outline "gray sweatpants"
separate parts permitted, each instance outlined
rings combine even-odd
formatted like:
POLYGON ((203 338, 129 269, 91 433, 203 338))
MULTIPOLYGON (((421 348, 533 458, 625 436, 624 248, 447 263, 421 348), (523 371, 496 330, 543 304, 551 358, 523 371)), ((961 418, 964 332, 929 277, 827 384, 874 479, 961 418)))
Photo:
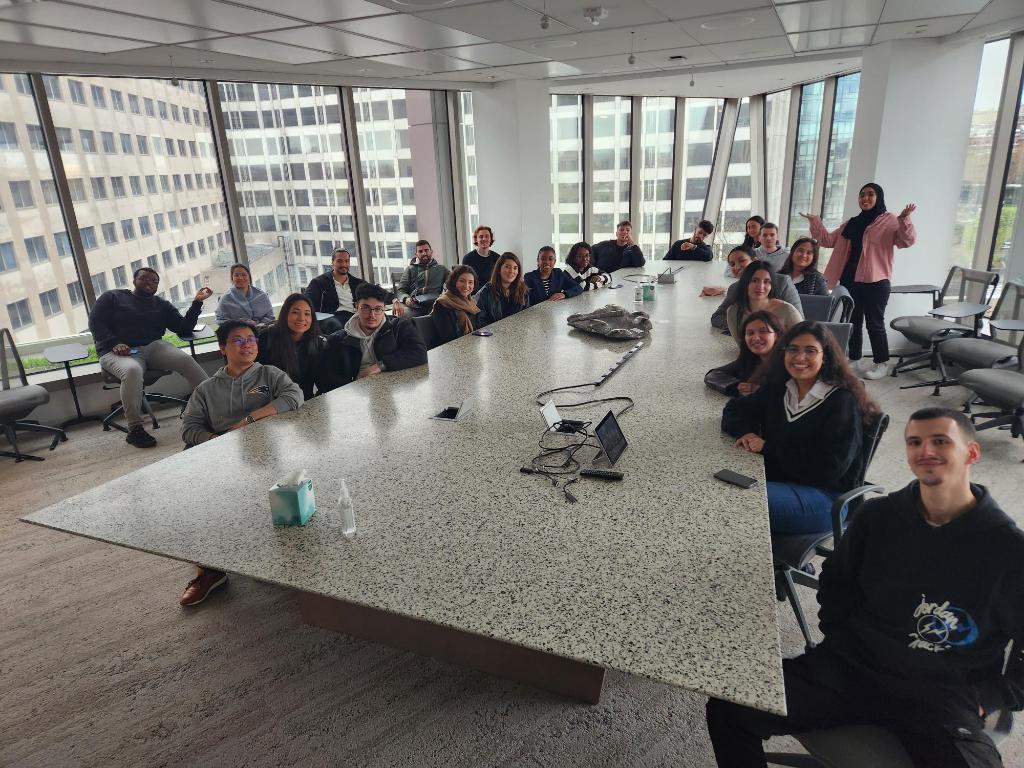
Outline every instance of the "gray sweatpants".
POLYGON ((149 368, 168 370, 182 374, 193 388, 209 377, 200 365, 186 352, 163 340, 157 340, 149 344, 136 347, 139 351, 137 355, 121 356, 111 352, 105 353, 99 360, 101 367, 121 380, 120 395, 124 408, 125 418, 129 428, 143 424, 143 380, 145 371, 149 368))

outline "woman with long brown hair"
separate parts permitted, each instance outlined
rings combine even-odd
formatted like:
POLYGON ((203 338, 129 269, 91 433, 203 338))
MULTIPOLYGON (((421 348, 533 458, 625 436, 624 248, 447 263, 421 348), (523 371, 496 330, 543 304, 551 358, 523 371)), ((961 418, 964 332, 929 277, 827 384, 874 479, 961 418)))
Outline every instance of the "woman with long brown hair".
POLYGON ((511 252, 505 252, 499 258, 494 267, 490 281, 483 286, 474 297, 481 313, 480 325, 485 326, 518 312, 530 306, 529 291, 524 281, 522 265, 517 255, 511 252))
POLYGON ((473 292, 476 286, 477 277, 474 269, 466 264, 453 269, 445 283, 445 289, 434 304, 431 313, 435 336, 438 344, 446 343, 462 336, 470 334, 479 327, 480 310, 473 298, 473 292))
POLYGON ((749 396, 731 400, 724 409, 721 429, 736 439, 736 446, 764 456, 771 530, 776 533, 797 534, 821 532, 831 529, 831 504, 836 497, 852 489, 859 480, 864 425, 877 417, 879 409, 851 369, 841 349, 826 326, 814 321, 802 321, 788 330, 773 350, 760 389, 749 396))
POLYGON ((312 303, 307 295, 294 292, 285 299, 274 324, 260 332, 258 341, 259 347, 257 362, 279 368, 301 387, 306 401, 314 396, 314 390, 320 390, 322 382, 320 359, 326 342, 319 333, 312 303))

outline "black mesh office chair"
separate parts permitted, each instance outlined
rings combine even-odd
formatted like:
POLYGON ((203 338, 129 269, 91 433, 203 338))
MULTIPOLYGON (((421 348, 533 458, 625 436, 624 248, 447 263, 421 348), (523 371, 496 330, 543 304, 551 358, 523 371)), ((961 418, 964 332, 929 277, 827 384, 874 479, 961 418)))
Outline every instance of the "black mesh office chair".
POLYGON ((19 451, 16 432, 20 430, 53 434, 49 450, 53 451, 60 442, 68 439, 63 429, 42 425, 26 418, 38 407, 50 401, 49 391, 38 385, 30 385, 19 353, 9 329, 4 327, 0 331, 0 403, 0 423, 13 451, 0 451, 0 455, 13 458, 18 462, 25 460, 44 461, 41 457, 19 451), (9 360, 13 361, 17 370, 17 375, 12 382, 9 369, 9 360))

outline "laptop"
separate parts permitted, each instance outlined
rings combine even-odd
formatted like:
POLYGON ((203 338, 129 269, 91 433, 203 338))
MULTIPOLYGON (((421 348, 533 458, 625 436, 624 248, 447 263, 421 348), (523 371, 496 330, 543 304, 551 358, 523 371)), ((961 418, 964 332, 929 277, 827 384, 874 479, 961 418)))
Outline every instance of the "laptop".
POLYGON ((628 444, 613 412, 609 411, 598 425, 595 431, 598 440, 608 460, 609 466, 614 466, 628 444))

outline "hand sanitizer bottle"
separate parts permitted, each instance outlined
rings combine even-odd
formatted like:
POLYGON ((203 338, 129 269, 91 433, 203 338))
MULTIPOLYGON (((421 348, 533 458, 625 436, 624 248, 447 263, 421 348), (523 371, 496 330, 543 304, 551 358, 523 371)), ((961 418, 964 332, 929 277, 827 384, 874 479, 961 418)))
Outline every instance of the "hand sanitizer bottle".
POLYGON ((345 481, 342 479, 337 505, 337 516, 341 523, 342 529, 342 533, 346 538, 350 538, 354 536, 356 531, 356 524, 353 503, 345 481))

